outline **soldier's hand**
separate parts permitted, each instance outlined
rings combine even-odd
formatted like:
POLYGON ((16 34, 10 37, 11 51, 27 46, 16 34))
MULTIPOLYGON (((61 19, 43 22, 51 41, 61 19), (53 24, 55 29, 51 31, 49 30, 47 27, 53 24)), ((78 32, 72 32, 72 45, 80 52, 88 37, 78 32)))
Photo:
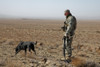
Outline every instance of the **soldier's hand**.
POLYGON ((63 40, 68 36, 63 36, 62 40, 63 40))
POLYGON ((71 35, 69 33, 65 33, 67 34, 65 35, 69 37, 71 35))
POLYGON ((63 23, 66 24, 66 22, 63 23))

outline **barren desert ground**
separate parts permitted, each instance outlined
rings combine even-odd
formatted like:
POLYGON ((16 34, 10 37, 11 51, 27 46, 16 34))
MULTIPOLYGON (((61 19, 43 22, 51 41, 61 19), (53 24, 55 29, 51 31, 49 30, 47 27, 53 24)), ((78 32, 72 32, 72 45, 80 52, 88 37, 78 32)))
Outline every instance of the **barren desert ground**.
POLYGON ((59 60, 63 57, 63 52, 62 48, 63 48, 62 42, 63 32, 61 29, 61 28, 63 25, 64 20, 41 20, 37 19, 31 20, 21 19, 23 20, 12 19, 14 20, 8 19, 0 19, 0 67, 87 67, 91 66, 94 67, 99 67, 100 63, 100 21, 78 21, 77 24, 77 28, 76 33, 73 40, 72 47, 73 49, 72 62, 68 63, 70 64, 64 62, 64 61, 59 60), (38 41, 38 43, 35 47, 37 55, 34 54, 34 52, 31 53, 27 51, 27 55, 25 60, 25 55, 24 51, 22 51, 15 56, 15 49, 18 44, 21 41, 38 41))

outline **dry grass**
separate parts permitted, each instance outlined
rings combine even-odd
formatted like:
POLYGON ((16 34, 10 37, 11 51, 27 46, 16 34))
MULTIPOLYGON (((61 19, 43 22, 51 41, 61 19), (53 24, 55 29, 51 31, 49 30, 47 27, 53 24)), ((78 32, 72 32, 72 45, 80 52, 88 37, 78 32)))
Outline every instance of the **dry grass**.
POLYGON ((87 62, 79 66, 80 67, 100 67, 100 65, 96 64, 98 63, 93 62, 89 61, 91 62, 87 62))
POLYGON ((6 66, 9 67, 18 67, 14 64, 16 63, 12 63, 14 62, 10 59, 7 59, 6 62, 6 66))
POLYGON ((100 46, 96 51, 100 56, 100 46))
POLYGON ((10 59, 6 59, 4 60, 0 60, 0 67, 19 67, 19 65, 17 65, 10 59))
POLYGON ((72 60, 71 64, 76 67, 99 67, 100 65, 98 63, 91 61, 87 61, 81 58, 72 58, 72 60))
POLYGON ((78 58, 72 58, 72 60, 71 64, 74 66, 79 67, 84 64, 85 60, 78 58))
POLYGON ((5 60, 0 60, 0 66, 5 66, 6 65, 5 60))

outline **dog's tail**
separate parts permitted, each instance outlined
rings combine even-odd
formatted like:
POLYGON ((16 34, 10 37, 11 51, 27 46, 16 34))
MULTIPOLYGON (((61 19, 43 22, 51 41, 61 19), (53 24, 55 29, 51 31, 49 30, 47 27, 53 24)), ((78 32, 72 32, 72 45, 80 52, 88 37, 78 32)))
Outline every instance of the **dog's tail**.
POLYGON ((33 45, 37 45, 37 40, 36 42, 32 42, 33 45))
POLYGON ((37 41, 36 40, 35 45, 37 45, 37 41))

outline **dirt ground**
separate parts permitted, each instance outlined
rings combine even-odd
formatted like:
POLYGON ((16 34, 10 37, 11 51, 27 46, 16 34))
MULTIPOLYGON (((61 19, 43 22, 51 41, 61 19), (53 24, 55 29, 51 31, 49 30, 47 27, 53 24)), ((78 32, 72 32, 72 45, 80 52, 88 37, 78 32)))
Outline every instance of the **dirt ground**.
MULTIPOLYGON (((86 67, 85 65, 87 64, 92 65, 94 64, 94 66, 93 67, 100 65, 100 21, 78 21, 77 24, 77 28, 76 33, 74 37, 72 45, 73 51, 72 61, 69 63, 65 63, 65 62, 60 60, 63 56, 63 52, 62 48, 63 48, 62 42, 63 32, 61 29, 61 28, 63 25, 64 20, 42 20, 36 19, 32 20, 22 19, 20 20, 16 19, 10 20, 12 19, 0 19, 0 67, 83 67, 81 66, 86 67), (35 47, 37 55, 35 55, 33 51, 33 53, 28 52, 25 60, 25 55, 24 51, 22 51, 15 56, 15 49, 18 44, 21 41, 34 41, 32 42, 38 41, 38 43, 35 47)), ((88 65, 86 66, 90 67, 88 65)))

